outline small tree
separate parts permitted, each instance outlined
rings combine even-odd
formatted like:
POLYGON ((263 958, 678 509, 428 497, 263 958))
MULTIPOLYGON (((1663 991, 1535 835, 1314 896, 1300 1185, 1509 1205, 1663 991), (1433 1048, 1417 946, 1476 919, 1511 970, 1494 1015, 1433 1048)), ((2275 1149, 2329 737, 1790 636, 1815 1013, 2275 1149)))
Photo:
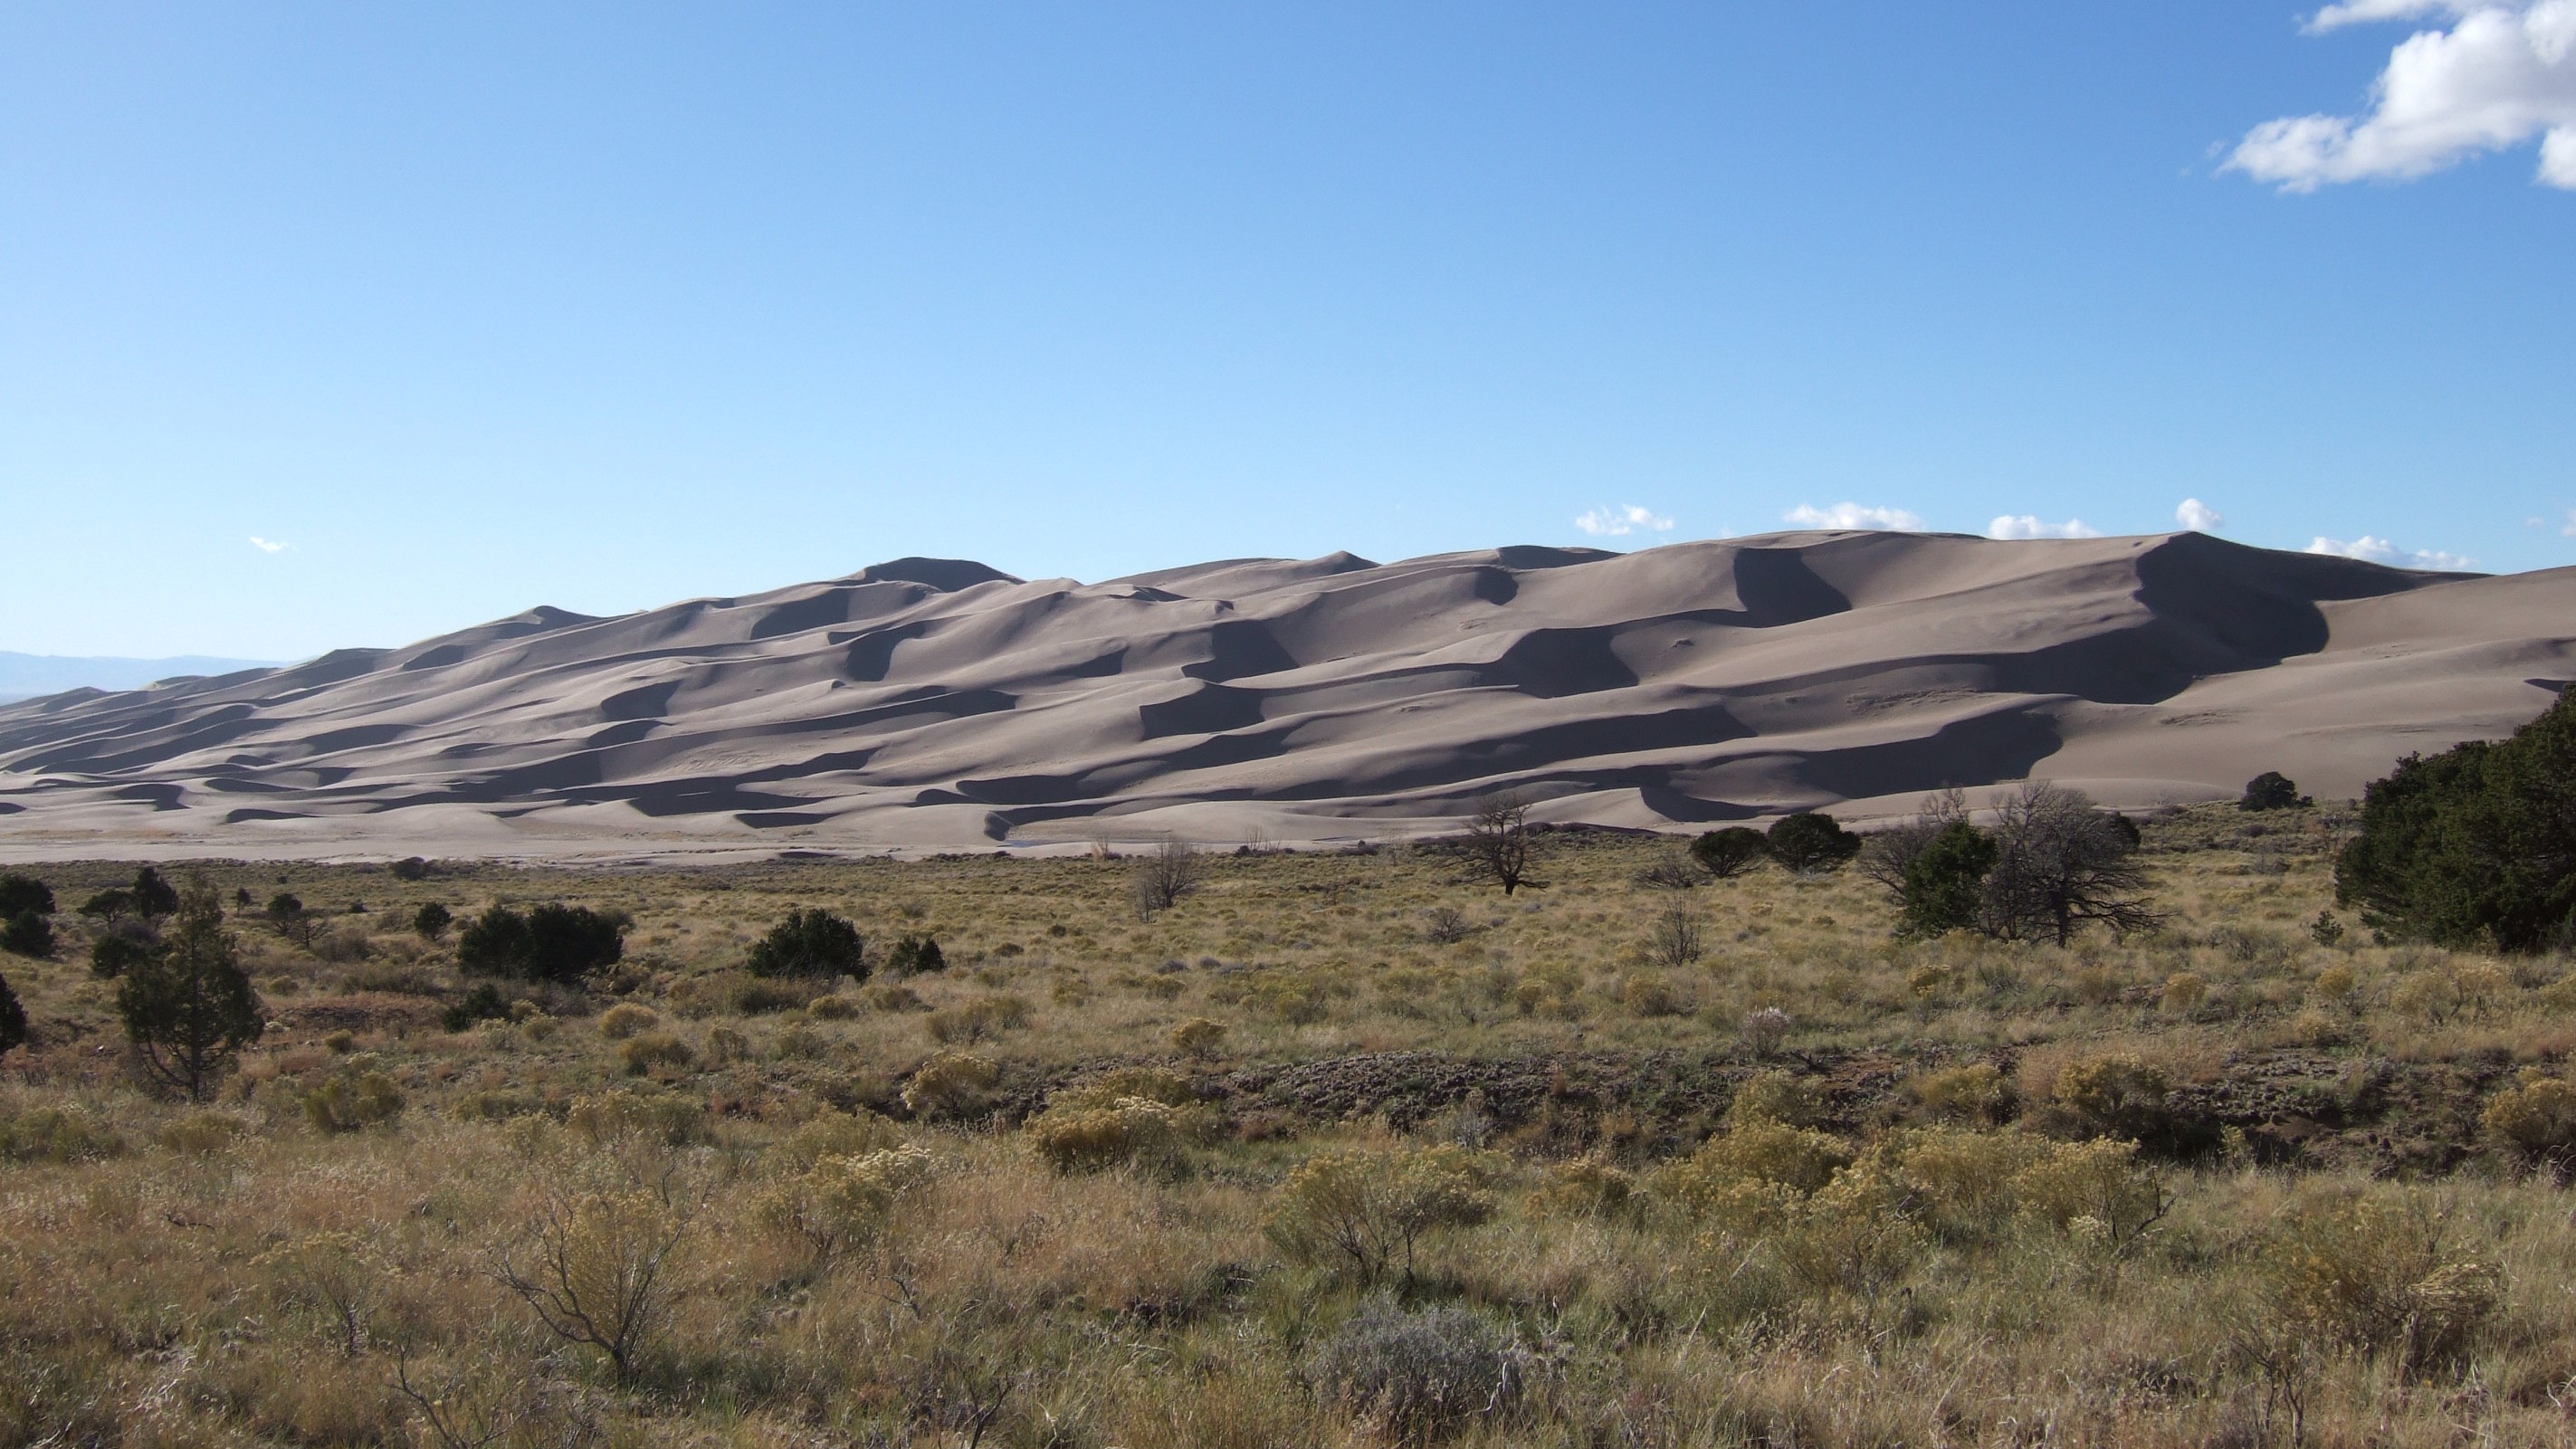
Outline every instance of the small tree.
POLYGON ((180 893, 149 864, 139 868, 131 890, 135 909, 148 920, 157 922, 175 912, 180 906, 180 893))
POLYGON ((0 975, 0 1056, 24 1044, 28 1036, 28 1021, 22 1004, 5 977, 0 975))
POLYGON ((1658 913, 1650 934, 1649 954, 1658 964, 1676 970, 1691 966, 1705 953, 1705 931, 1687 893, 1673 890, 1658 913))
POLYGON ((897 940, 888 953, 887 968, 892 975, 902 976, 943 970, 946 964, 943 951, 934 935, 906 933, 897 940))
POLYGON ((2562 692, 2557 703, 2503 742, 2468 742, 2433 757, 2409 757, 2366 790, 2359 834, 2342 852, 2337 863, 2337 902, 2361 907, 2362 921, 2392 937, 2524 953, 2576 947, 2576 688, 2562 692))
POLYGON ((746 964, 752 975, 767 977, 799 976, 829 978, 846 975, 864 980, 867 970, 864 960, 864 940, 851 922, 829 911, 818 909, 795 909, 753 946, 746 964))
POLYGON ((469 924, 460 935, 456 959, 467 971, 571 983, 622 959, 623 934, 632 922, 623 914, 548 903, 523 914, 506 906, 493 906, 469 924))
POLYGON ((14 917, 22 913, 50 916, 56 911, 55 898, 50 888, 40 880, 21 873, 0 874, 0 918, 14 917))
POLYGON ((1180 899, 1196 889, 1201 876, 1201 861, 1196 849, 1187 842, 1174 839, 1164 841, 1155 851, 1141 858, 1132 869, 1131 892, 1138 917, 1148 920, 1177 904, 1180 899))
POLYGON ((2266 811, 2308 806, 2314 803, 2311 798, 2300 795, 2294 781, 2276 771, 2266 771, 2248 782, 2236 807, 2242 811, 2266 811))
POLYGON ((102 979, 114 979, 161 949, 161 942, 148 925, 136 918, 117 922, 93 940, 89 954, 91 974, 102 979))
POLYGON ((1729 879, 1744 873, 1761 862, 1768 850, 1762 832, 1743 826, 1730 826, 1701 834, 1690 845, 1690 856, 1717 879, 1729 879))
POLYGON ((22 910, 0 921, 0 949, 30 958, 48 958, 53 955, 56 945, 54 932, 50 919, 31 910, 22 910))
POLYGON ((1860 853, 1861 838, 1844 829, 1831 816, 1818 812, 1799 812, 1785 816, 1771 826, 1766 837, 1766 846, 1773 859, 1802 876, 1834 870, 1860 853))
POLYGON ((1997 853, 1980 903, 1980 925, 1990 934, 2007 939, 2050 939, 2063 948, 2085 924, 2100 923, 2122 933, 2148 929, 2162 920, 2147 904, 2144 871, 2136 861, 2136 830, 2097 807, 2083 792, 2034 780, 1999 809, 1994 838, 1997 853))
POLYGON ((434 943, 443 939, 453 922, 453 913, 443 903, 431 902, 420 907, 413 917, 413 929, 422 940, 434 943))
POLYGON ((261 1038, 265 1024, 249 980, 238 964, 238 943, 225 925, 221 897, 198 875, 178 902, 176 921, 164 948, 129 966, 119 987, 118 1007, 139 1063, 152 1076, 196 1101, 207 1100, 218 1074, 244 1046, 261 1038))
POLYGON ((121 888, 111 888, 94 894, 77 908, 77 913, 84 918, 99 923, 109 923, 135 910, 132 892, 121 888))
POLYGON ((1531 853, 1526 804, 1517 794, 1505 793, 1486 796, 1479 802, 1467 836, 1468 855, 1482 874, 1492 877, 1509 897, 1525 881, 1531 853))
POLYGON ((299 898, 290 893, 281 892, 273 896, 264 912, 269 924, 280 936, 306 946, 311 945, 316 927, 311 915, 299 898))
POLYGON ((1963 819, 1950 823, 1911 855, 1900 880, 1901 936, 1930 937, 1977 925, 1987 877, 2000 853, 1995 841, 1963 819))

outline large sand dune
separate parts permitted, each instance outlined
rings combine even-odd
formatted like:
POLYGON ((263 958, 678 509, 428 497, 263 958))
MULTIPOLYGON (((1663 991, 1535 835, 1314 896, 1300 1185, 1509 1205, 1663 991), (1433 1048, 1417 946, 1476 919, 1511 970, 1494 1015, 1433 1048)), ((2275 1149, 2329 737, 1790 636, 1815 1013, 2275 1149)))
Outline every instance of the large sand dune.
POLYGON ((1229 561, 1094 584, 1018 580, 972 562, 908 559, 837 580, 602 619, 545 608, 417 644, 118 693, 81 691, 0 708, 0 854, 474 854, 570 857, 877 846, 944 848, 1171 834, 1212 842, 1378 836, 1447 828, 1484 792, 1518 789, 1545 819, 1680 828, 1823 805, 1885 815, 1942 785, 1989 786, 2044 774, 2127 806, 2232 796, 2253 773, 2280 768, 2320 795, 2350 795, 2405 753, 2510 732, 2576 673, 2576 568, 2505 577, 2425 573, 2239 546, 2199 535, 2027 542, 1880 533, 1800 533, 1618 553, 1514 547, 1380 565, 1358 558, 1229 561))

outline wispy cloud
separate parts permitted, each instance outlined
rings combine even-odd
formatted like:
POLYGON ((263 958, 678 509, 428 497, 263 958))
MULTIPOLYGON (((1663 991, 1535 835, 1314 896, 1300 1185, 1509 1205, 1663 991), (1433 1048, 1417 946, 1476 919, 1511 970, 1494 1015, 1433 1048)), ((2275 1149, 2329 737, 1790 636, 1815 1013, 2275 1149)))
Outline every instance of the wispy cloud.
POLYGON ((2410 179, 2446 168, 2472 156, 2540 140, 2538 179, 2544 185, 2576 190, 2576 0, 2347 0, 2321 9, 2306 25, 2312 34, 2364 23, 2440 16, 2449 26, 2419 31, 2396 45, 2373 87, 2373 106, 2366 116, 2307 115, 2276 118, 2256 126, 2237 143, 2223 167, 2295 192, 2362 179, 2410 179))
POLYGON ((2394 566, 2443 571, 2463 571, 2475 568, 2475 559, 2439 550, 2404 551, 2386 539, 2365 534, 2349 541, 2317 536, 2304 552, 2312 554, 2338 556, 2394 566))
POLYGON ((289 544, 282 541, 271 541, 252 535, 248 541, 252 546, 265 553, 273 555, 289 548, 289 544))
POLYGON ((1675 526, 1672 518, 1657 515, 1643 506, 1631 504, 1617 507, 1596 507, 1574 519, 1576 527, 1593 536, 1624 536, 1642 529, 1656 532, 1669 531, 1675 526))
POLYGON ((1785 521, 1809 528, 1843 530, 1921 531, 1925 521, 1913 512, 1898 508, 1867 506, 1851 502, 1842 502, 1823 509, 1803 504, 1791 509, 1785 516, 1785 521))
POLYGON ((2212 532, 2224 525, 2225 519, 2219 512, 2196 498, 2187 498, 2175 509, 2175 518, 2184 529, 2199 532, 2212 532))
POLYGON ((2060 523, 2046 522, 2034 515, 1999 516, 1992 520, 1987 531, 1988 537, 2007 540, 2050 539, 2086 539, 2101 537, 2100 532, 2078 519, 2070 519, 2060 523))
POLYGON ((2576 508, 2572 508, 2567 511, 2568 522, 2561 530, 2563 536, 2576 537, 2576 508))

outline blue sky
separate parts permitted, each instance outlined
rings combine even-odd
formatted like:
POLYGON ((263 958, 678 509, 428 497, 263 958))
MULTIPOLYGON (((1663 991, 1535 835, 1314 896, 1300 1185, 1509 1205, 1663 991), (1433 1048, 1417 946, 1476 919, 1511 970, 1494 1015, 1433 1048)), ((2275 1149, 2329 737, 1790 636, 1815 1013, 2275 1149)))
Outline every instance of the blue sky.
POLYGON ((2245 543, 2464 558, 2498 572, 2576 563, 2576 61, 2552 34, 2569 0, 2363 0, 2323 15, 2273 3, 1642 5, 551 5, 14 5, 0 12, 0 482, 13 544, 0 571, 0 650, 292 658, 343 644, 394 644, 542 602, 599 613, 834 575, 898 554, 967 555, 1026 576, 1100 577, 1222 556, 1355 551, 1381 558, 1517 542, 1637 546, 1849 516, 1982 533, 2011 518, 2118 533, 2169 530, 2189 497, 2245 543))

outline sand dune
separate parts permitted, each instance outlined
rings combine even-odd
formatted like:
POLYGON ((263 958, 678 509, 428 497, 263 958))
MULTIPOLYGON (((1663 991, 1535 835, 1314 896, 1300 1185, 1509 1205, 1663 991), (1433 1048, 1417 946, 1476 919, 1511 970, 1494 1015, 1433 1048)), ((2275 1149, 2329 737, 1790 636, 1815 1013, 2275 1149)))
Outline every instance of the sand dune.
POLYGON ((2426 573, 2242 547, 2199 535, 2014 543, 1939 534, 1799 533, 1620 553, 1515 547, 1378 564, 1354 557, 1219 562, 1098 583, 1020 580, 968 561, 901 559, 842 579, 601 619, 544 608, 398 649, 342 650, 302 664, 111 693, 84 691, 0 707, 0 854, 459 854, 568 857, 884 846, 959 848, 1086 839, 1314 840, 1447 829, 1484 792, 1517 789, 1548 819, 1681 829, 1814 806, 1885 815, 1931 789, 2058 777, 2125 806, 2232 796, 2253 773, 2281 768, 2321 795, 2350 795, 2404 753, 2509 732, 2576 674, 2576 568, 2505 577, 2426 573))

